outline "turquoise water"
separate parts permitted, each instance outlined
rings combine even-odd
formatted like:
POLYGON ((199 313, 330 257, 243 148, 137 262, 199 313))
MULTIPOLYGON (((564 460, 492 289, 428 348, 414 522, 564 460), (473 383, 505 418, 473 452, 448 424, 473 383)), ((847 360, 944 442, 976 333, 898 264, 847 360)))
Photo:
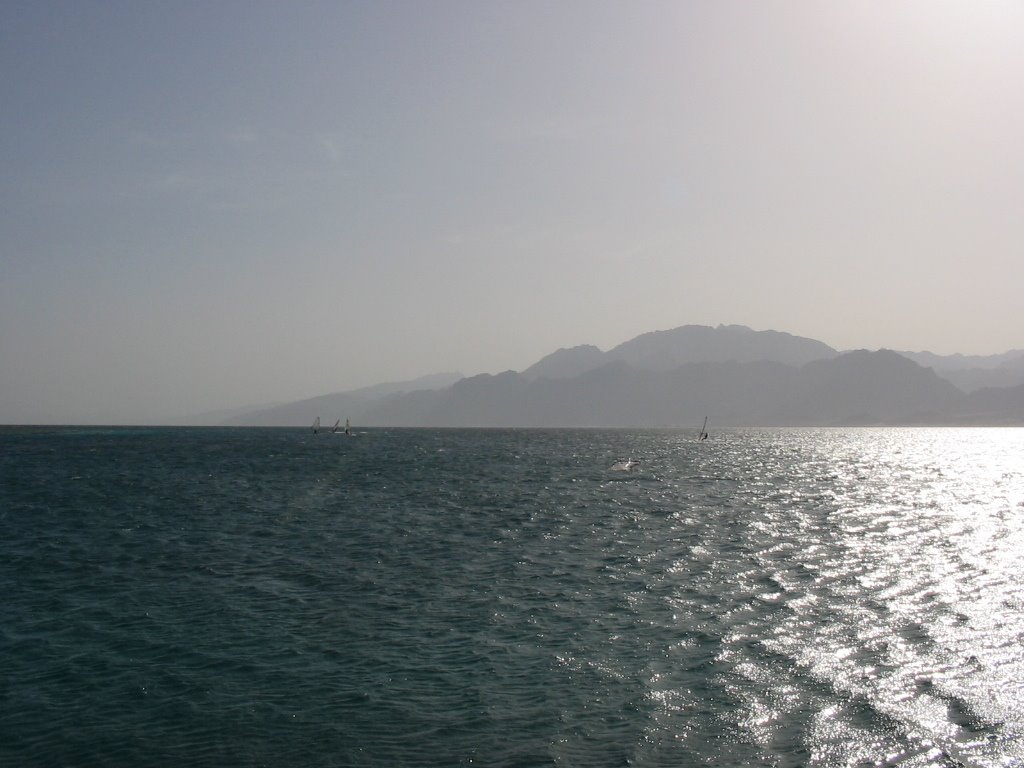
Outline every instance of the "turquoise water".
POLYGON ((608 430, 369 430, 355 438, 285 429, 1 429, 0 442, 0 766, 222 766, 1022 766, 1024 760, 1024 429, 768 430, 715 433, 703 444, 688 432, 608 430), (638 463, 629 473, 608 470, 627 457, 638 463))

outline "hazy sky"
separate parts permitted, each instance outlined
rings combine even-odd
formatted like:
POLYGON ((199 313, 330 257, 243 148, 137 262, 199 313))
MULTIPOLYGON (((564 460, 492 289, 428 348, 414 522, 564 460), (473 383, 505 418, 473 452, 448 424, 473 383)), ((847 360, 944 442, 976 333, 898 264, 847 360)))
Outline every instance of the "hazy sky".
POLYGON ((450 369, 469 374, 524 368, 558 347, 592 343, 606 349, 643 332, 689 324, 737 323, 819 338, 833 346, 992 353, 1024 345, 1024 0, 785 2, 496 2, 83 2, 0 2, 0 422, 142 422, 226 407, 294 399, 450 369))

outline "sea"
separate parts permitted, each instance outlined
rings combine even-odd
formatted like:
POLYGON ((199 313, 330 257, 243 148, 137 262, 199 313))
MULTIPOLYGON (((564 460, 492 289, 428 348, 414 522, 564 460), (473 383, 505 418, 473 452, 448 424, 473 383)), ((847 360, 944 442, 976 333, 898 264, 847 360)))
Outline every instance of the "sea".
POLYGON ((901 766, 1024 766, 1024 428, 764 429, 717 431, 698 442, 695 430, 365 429, 351 437, 306 429, 7 427, 0 429, 0 761, 2 766, 901 766))

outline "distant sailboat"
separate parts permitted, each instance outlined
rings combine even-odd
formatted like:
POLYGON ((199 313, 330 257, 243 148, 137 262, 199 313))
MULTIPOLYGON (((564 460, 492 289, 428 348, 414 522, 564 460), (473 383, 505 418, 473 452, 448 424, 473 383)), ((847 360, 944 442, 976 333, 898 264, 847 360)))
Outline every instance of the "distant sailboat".
POLYGON ((317 416, 312 426, 312 430, 314 434, 318 434, 320 427, 320 418, 317 416))
POLYGON ((708 433, 706 429, 708 418, 707 415, 701 428, 698 440, 703 441, 708 439, 708 433))
POLYGON ((338 419, 332 429, 332 433, 334 433, 338 432, 339 425, 340 423, 340 419, 338 419))
POLYGON ((344 430, 344 434, 348 436, 353 436, 354 434, 351 429, 350 423, 347 418, 344 430))

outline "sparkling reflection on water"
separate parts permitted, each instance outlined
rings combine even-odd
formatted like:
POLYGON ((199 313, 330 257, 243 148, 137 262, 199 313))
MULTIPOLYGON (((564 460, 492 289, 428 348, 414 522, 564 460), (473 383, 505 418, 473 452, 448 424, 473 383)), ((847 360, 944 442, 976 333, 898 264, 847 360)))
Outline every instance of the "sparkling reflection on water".
POLYGON ((737 487, 736 496, 744 512, 753 512, 746 536, 751 558, 748 569, 737 573, 735 597, 780 608, 776 611, 752 609, 744 620, 736 621, 718 659, 732 665, 741 731, 783 762, 843 765, 1021 765, 1024 754, 1024 477, 1024 435, 1021 430, 803 430, 727 436, 704 459, 704 471, 726 477, 739 466, 751 472, 737 487), (805 721, 796 733, 788 733, 799 720, 805 721))
POLYGON ((691 432, 614 430, 380 430, 349 440, 278 430, 215 430, 0 433, 0 578, 8 590, 0 607, 0 764, 688 766, 1023 766, 1024 751, 1024 429, 727 430, 700 444, 691 432), (608 470, 627 457, 638 462, 627 471, 608 470))

